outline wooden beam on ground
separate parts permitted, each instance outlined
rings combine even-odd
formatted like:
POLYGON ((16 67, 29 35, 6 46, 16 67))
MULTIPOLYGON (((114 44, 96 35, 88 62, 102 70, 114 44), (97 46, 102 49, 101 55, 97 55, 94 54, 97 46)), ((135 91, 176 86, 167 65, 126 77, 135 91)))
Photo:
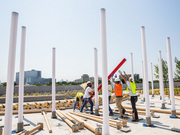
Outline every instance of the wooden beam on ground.
POLYGON ((83 122, 85 127, 89 129, 90 130, 96 134, 94 135, 101 135, 102 133, 102 129, 100 127, 96 127, 86 122, 85 122, 79 118, 78 118, 75 116, 74 116, 69 113, 66 114, 79 122, 83 123, 81 122, 83 122))
MULTIPOLYGON (((96 118, 92 116, 91 117, 83 114, 84 113, 75 113, 71 112, 69 113, 74 114, 78 116, 90 119, 98 122, 103 123, 103 120, 101 119, 96 118)), ((110 125, 118 129, 122 128, 121 127, 121 123, 119 120, 117 123, 111 122, 109 122, 109 126, 110 125)))
POLYGON ((60 112, 56 110, 57 115, 60 116, 61 119, 63 120, 71 127, 73 132, 80 130, 78 129, 80 128, 76 125, 78 124, 74 124, 60 113, 60 112))
MULTIPOLYGON (((158 113, 162 113, 171 114, 171 110, 164 110, 152 108, 150 108, 150 111, 154 112, 153 111, 158 113)), ((146 111, 146 109, 141 107, 136 107, 137 110, 146 111)), ((126 109, 132 109, 132 107, 130 106, 122 106, 126 109)), ((176 115, 180 115, 180 111, 176 111, 176 115)), ((102 107, 99 107, 99 109, 102 109, 102 107)))
MULTIPOLYGON (((137 110, 138 114, 142 114, 146 115, 146 112, 142 111, 138 111, 137 110)), ((126 110, 126 112, 132 114, 134 112, 131 110, 126 110)), ((113 109, 111 110, 120 111, 117 109, 113 109)), ((150 114, 152 115, 153 112, 151 110, 150 114)))
POLYGON ((41 112, 43 116, 48 129, 49 133, 52 133, 52 130, 46 115, 45 111, 41 110, 43 111, 41 112))
POLYGON ((175 96, 175 99, 180 100, 180 97, 179 96, 175 96))
POLYGON ((24 133, 21 134, 23 135, 29 135, 37 130, 43 130, 43 123, 37 123, 37 126, 30 130, 24 133))
POLYGON ((81 122, 76 123, 78 122, 76 121, 71 117, 61 111, 58 110, 62 115, 68 119, 73 123, 78 125, 79 129, 84 129, 84 124, 85 123, 81 122))
MULTIPOLYGON (((119 123, 120 122, 123 127, 126 127, 127 125, 127 120, 125 119, 122 120, 124 121, 112 120, 114 119, 109 119, 110 123, 111 122, 119 123), (124 122, 124 126, 123 124, 124 122)), ((99 116, 90 115, 85 113, 75 112, 78 113, 79 113, 87 116, 96 118, 97 119, 103 120, 103 118, 99 116)), ((104 112, 101 110, 100 110, 100 111, 104 112)))
MULTIPOLYGON (((171 114, 171 110, 164 110, 152 108, 150 108, 150 111, 153 111, 158 113, 162 113, 171 114)), ((146 111, 146 109, 141 107, 136 107, 137 110, 146 111)), ((132 107, 130 106, 122 106, 126 109, 132 109, 132 107)), ((180 115, 180 111, 176 111, 176 115, 180 115)))
MULTIPOLYGON (((24 133, 22 132, 20 132, 15 135, 20 135, 24 133)), ((0 135, 2 135, 1 133, 0 135)))

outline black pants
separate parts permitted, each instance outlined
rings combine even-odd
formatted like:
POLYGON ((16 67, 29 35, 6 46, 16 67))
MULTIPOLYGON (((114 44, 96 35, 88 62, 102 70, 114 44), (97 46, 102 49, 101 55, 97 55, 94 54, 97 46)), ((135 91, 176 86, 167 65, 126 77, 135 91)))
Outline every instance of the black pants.
POLYGON ((138 100, 137 96, 131 96, 131 103, 134 115, 135 115, 135 120, 139 119, 138 118, 138 115, 136 107, 136 103, 138 100))

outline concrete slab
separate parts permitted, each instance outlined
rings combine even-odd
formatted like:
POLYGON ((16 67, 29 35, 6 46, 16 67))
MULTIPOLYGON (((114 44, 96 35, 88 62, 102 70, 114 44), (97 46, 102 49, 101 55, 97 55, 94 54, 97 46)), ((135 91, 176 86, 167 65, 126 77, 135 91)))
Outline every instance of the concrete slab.
MULTIPOLYGON (((134 134, 141 135, 145 135, 143 134, 149 135, 156 134, 156 135, 160 134, 167 135, 175 135, 180 133, 176 132, 175 132, 171 130, 173 128, 180 129, 180 119, 175 119, 169 118, 170 114, 165 114, 157 113, 155 114, 160 116, 160 118, 153 118, 152 116, 151 120, 152 124, 156 127, 143 127, 143 123, 145 123, 146 116, 142 114, 141 116, 139 113, 139 117, 144 119, 138 122, 132 122, 132 117, 130 116, 128 120, 127 118, 127 123, 128 127, 132 130, 127 133, 110 126, 110 134, 113 135, 125 134, 132 135, 136 135, 134 134)), ((30 124, 30 126, 24 126, 25 130, 29 130, 33 128, 39 122, 43 122, 44 124, 44 129, 41 131, 36 132, 35 135, 50 135, 48 134, 55 135, 60 135, 58 134, 65 135, 93 135, 95 134, 86 128, 85 128, 76 132, 72 132, 72 129, 59 117, 56 118, 58 119, 51 119, 51 117, 52 113, 50 112, 46 114, 48 118, 52 129, 52 133, 49 133, 45 123, 44 120, 43 116, 39 113, 31 114, 24 114, 24 122, 26 122, 30 124)), ((162 104, 162 102, 159 97, 160 96, 155 95, 153 99, 150 99, 151 103, 155 103, 157 105, 156 106, 152 108, 156 108, 160 109, 162 104)), ((17 127, 17 125, 18 119, 14 117, 18 115, 14 115, 12 121, 12 130, 15 130, 17 127)), ((175 100, 176 106, 176 110, 180 112, 180 100, 175 100)), ((95 126, 96 126, 98 122, 87 119, 86 119, 88 123, 89 123, 95 126)), ((131 105, 129 100, 125 101, 123 101, 122 105, 131 105)), ((64 112, 69 112, 69 111, 73 112, 73 109, 72 109, 61 110, 64 112)), ((137 102, 137 106, 140 106, 145 107, 145 104, 140 104, 142 103, 137 102)), ((170 110, 171 106, 167 104, 166 107, 168 107, 164 110, 170 110)), ((111 104, 110 103, 111 108, 115 108, 115 103, 111 104)), ((113 117, 119 117, 119 115, 115 113, 113 117)), ((4 125, 4 121, 0 121, 0 125, 4 125)), ((85 120, 81 117, 77 116, 76 117, 80 118, 83 120, 85 120)), ((4 115, 0 117, 4 120, 4 115)), ((98 125, 102 125, 102 123, 98 123, 98 125)), ((167 97, 167 102, 169 102, 169 100, 167 97)), ((102 113, 100 113, 101 118, 102 117, 102 113)), ((118 119, 118 121, 123 121, 120 119, 118 119)), ((109 117, 112 118, 112 116, 109 117)))

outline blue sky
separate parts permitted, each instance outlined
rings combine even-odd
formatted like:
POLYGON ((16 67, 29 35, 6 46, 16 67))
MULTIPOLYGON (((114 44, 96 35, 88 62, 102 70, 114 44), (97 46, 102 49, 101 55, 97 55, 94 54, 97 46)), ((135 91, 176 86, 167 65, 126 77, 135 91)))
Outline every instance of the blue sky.
MULTIPOLYGON (((108 65, 108 70, 110 73, 123 58, 127 58, 127 62, 122 66, 121 70, 124 70, 128 73, 130 73, 130 53, 133 52, 134 66, 134 72, 139 73, 142 78, 142 57, 141 32, 140 30, 141 26, 145 26, 148 63, 148 69, 150 75, 150 63, 157 64, 158 62, 158 51, 161 50, 163 59, 167 60, 166 51, 166 38, 171 37, 171 47, 173 60, 175 56, 180 60, 180 56, 179 52, 180 48, 179 42, 180 28, 179 26, 180 22, 180 0, 153 0, 149 1, 141 0, 110 0, 51 0, 28 0, 24 1, 20 0, 0 0, 0 52, 1 61, 0 64, 0 81, 3 82, 7 80, 7 69, 10 31, 11 13, 14 11, 19 13, 17 45, 16 54, 16 67, 15 71, 19 72, 20 56, 21 26, 27 26, 25 66, 25 70, 29 70, 34 69, 42 71, 42 77, 52 77, 52 48, 56 47, 56 75, 57 81, 64 79, 73 80, 79 78, 84 72, 92 76, 94 75, 94 46, 98 49, 99 76, 101 76, 101 53, 100 30, 100 9, 105 7, 106 11, 107 37, 108 65)), ((175 63, 173 62, 173 70, 175 70, 175 63)))

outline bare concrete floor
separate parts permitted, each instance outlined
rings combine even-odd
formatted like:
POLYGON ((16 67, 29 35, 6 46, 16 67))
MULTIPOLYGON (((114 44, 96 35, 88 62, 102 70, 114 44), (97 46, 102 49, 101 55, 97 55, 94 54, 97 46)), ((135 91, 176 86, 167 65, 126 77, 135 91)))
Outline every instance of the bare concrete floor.
MULTIPOLYGON (((151 118, 152 125, 153 123, 155 127, 143 127, 143 123, 145 123, 145 119, 146 117, 147 116, 138 114, 140 118, 144 119, 138 122, 131 122, 132 118, 127 119, 127 125, 130 127, 131 131, 127 133, 121 131, 116 129, 117 128, 111 127, 109 128, 110 132, 111 135, 125 134, 132 135, 150 135, 155 134, 160 135, 158 134, 167 135, 173 135, 180 134, 171 130, 171 128, 176 128, 180 129, 180 119, 178 118, 172 119, 174 118, 169 118, 170 114, 155 113, 155 115, 159 115, 161 117, 159 118, 151 118)), ((24 122, 26 123, 30 123, 30 126, 24 126, 25 129, 28 130, 32 129, 38 122, 43 122, 44 124, 44 129, 40 131, 33 133, 35 135, 60 135, 58 134, 65 135, 93 135, 94 133, 87 129, 80 130, 77 132, 72 132, 71 128, 59 117, 56 118, 58 119, 51 119, 51 113, 47 113, 47 116, 49 120, 50 124, 52 128, 52 133, 49 133, 43 117, 40 113, 36 113, 38 114, 25 114, 24 117, 24 122)), ((152 106, 154 102, 155 107, 150 107, 152 108, 156 108, 160 109, 161 107, 161 101, 158 96, 154 95, 156 96, 152 99, 150 95, 150 102, 152 106)), ((14 131, 17 127, 17 123, 18 119, 16 116, 18 115, 13 115, 13 121, 12 128, 14 131)), ((140 102, 142 98, 143 97, 139 97, 137 104, 138 107, 145 107, 145 103, 140 102)), ((177 111, 180 111, 180 100, 175 100, 176 108, 177 111)), ((97 122, 87 119, 86 123, 87 122, 96 126, 97 122)), ((131 105, 129 100, 123 102, 123 105, 131 105)), ((167 109, 164 110, 170 110, 171 106, 171 105, 166 104, 167 109)), ((2 116, 2 121, 0 121, 0 124, 3 125, 4 121, 4 116, 2 116)), ((65 112, 72 111, 72 109, 68 109, 66 110, 62 110, 65 112)), ((168 97, 165 97, 166 102, 169 103, 169 101, 168 97)), ((114 108, 116 104, 110 104, 111 107, 114 108)), ((84 118, 80 117, 78 117, 82 119, 84 118)), ((97 123, 100 124, 102 123, 97 123)))

